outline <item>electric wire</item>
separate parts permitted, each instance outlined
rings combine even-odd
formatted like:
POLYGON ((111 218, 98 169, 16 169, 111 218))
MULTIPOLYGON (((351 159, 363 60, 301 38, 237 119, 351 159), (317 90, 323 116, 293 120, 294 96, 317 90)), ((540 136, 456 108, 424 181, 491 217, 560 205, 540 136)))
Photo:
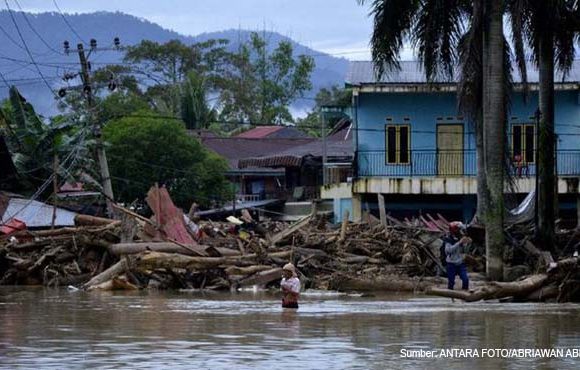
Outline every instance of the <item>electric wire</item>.
POLYGON ((8 0, 4 0, 6 6, 8 10, 13 23, 21 40, 28 55, 35 67, 38 73, 43 80, 45 84, 55 97, 59 97, 58 96, 51 86, 46 80, 40 68, 36 63, 32 54, 24 38, 16 21, 12 11, 9 5, 8 0))
POLYGON ((64 55, 64 53, 52 47, 40 34, 35 28, 30 21, 26 13, 21 6, 18 0, 13 0, 19 9, 23 17, 31 30, 48 49, 54 53, 60 55, 64 55))
POLYGON ((53 3, 61 16, 63 20, 67 26, 80 41, 86 44, 88 43, 77 33, 77 32, 74 28, 69 22, 64 14, 58 5, 57 1, 55 0, 53 0, 53 3))

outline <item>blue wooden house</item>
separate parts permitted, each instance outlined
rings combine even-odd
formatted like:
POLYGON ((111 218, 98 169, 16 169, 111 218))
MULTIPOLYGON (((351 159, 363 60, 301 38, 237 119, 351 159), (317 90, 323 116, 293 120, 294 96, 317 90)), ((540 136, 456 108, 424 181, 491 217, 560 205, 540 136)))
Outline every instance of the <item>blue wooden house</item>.
MULTIPOLYGON (((353 89, 353 120, 355 124, 355 175, 352 182, 352 213, 357 219, 363 210, 376 208, 378 193, 385 195, 387 211, 400 216, 408 216, 422 212, 438 212, 453 218, 469 220, 475 212, 477 164, 474 129, 467 119, 458 114, 455 81, 440 82, 428 84, 418 62, 401 62, 401 70, 389 73, 378 80, 371 62, 351 62, 345 84, 353 89)), ((561 208, 575 218, 580 170, 580 65, 576 63, 564 81, 561 75, 556 75, 556 117, 558 186, 561 208)), ((531 66, 529 72, 530 91, 528 99, 524 102, 519 75, 514 74, 515 92, 511 97, 511 107, 508 117, 508 146, 515 186, 508 194, 508 201, 513 198, 513 204, 535 189, 535 172, 537 132, 535 113, 538 106, 538 72, 531 66)))

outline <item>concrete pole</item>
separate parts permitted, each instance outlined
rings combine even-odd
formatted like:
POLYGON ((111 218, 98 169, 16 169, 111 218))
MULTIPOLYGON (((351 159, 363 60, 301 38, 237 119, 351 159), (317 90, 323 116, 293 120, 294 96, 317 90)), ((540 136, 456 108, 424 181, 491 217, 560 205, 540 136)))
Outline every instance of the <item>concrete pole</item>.
MULTIPOLYGON (((101 177, 103 192, 106 197, 107 209, 108 216, 112 218, 114 214, 113 204, 114 202, 114 197, 107 159, 101 135, 101 125, 97 120, 93 120, 93 127, 96 144, 97 154, 101 177)), ((92 92, 92 87, 90 79, 90 75, 87 61, 82 43, 79 43, 77 46, 82 72, 83 88, 83 92, 86 96, 89 109, 88 117, 92 117, 92 110, 94 106, 94 102, 92 92)))

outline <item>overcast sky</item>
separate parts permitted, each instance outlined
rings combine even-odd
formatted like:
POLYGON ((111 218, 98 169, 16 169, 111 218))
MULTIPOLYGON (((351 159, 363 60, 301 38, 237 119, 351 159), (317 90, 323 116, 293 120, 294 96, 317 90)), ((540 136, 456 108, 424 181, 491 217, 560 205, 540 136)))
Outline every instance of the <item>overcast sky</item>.
MULTIPOLYGON (((56 0, 63 13, 82 13, 98 11, 121 11, 157 23, 163 27, 188 35, 234 28, 275 31, 287 36, 305 45, 321 51, 345 57, 349 59, 358 60, 370 58, 368 43, 372 28, 372 21, 368 17, 368 8, 359 6, 356 0, 134 0, 56 0)), ((34 12, 57 11, 52 0, 18 0, 24 10, 34 12)))

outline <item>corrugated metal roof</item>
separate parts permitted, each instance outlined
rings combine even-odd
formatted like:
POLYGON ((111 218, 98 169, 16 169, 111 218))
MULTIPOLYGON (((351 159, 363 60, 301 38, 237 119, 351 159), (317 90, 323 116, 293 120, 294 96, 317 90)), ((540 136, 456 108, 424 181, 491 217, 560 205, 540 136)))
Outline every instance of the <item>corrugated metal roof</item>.
POLYGON ((264 126, 260 127, 256 127, 247 131, 244 132, 238 135, 236 135, 236 137, 243 138, 263 138, 268 136, 279 130, 283 129, 283 127, 281 126, 264 126))
POLYGON ((256 139, 252 139, 236 137, 230 137, 224 138, 219 137, 215 138, 207 138, 202 140, 203 145, 225 158, 228 162, 231 170, 239 170, 238 161, 244 158, 259 157, 274 153, 276 153, 307 144, 317 140, 314 138, 299 138, 277 139, 268 138, 256 139))
MULTIPOLYGON (((416 61, 404 61, 400 62, 400 70, 387 71, 383 74, 382 78, 378 79, 372 61, 354 61, 349 63, 346 79, 346 83, 351 85, 370 84, 423 84, 427 82, 424 71, 420 62, 416 61)), ((575 61, 571 70, 564 81, 569 83, 580 82, 580 61, 575 61)), ((530 63, 527 70, 528 83, 537 83, 539 79, 538 70, 530 63)), ((516 84, 522 81, 519 72, 513 70, 513 79, 516 84)), ((563 77, 561 72, 556 72, 555 79, 556 83, 563 82, 563 77)), ((457 82, 457 76, 452 81, 439 79, 436 83, 453 83, 457 82)))
MULTIPOLYGON (((13 218, 24 221, 28 228, 41 228, 50 227, 52 223, 53 211, 53 206, 37 201, 19 198, 11 198, 5 211, 2 216, 1 221, 3 224, 8 222, 13 218)), ((75 225, 74 220, 76 213, 59 208, 57 208, 56 215, 55 226, 62 227, 75 225)))
MULTIPOLYGON (((323 157, 323 146, 322 139, 316 139, 316 140, 305 144, 282 151, 282 150, 264 155, 263 156, 241 159, 238 164, 240 168, 255 167, 300 167, 304 158, 309 157, 323 157)), ((341 129, 332 132, 334 133, 328 136, 327 141, 327 155, 329 162, 334 158, 352 158, 354 154, 352 139, 352 130, 342 122, 340 124, 341 129)))
POLYGON ((247 131, 235 136, 235 137, 242 138, 256 139, 263 138, 306 138, 309 136, 297 129, 293 127, 281 126, 260 126, 247 131))

